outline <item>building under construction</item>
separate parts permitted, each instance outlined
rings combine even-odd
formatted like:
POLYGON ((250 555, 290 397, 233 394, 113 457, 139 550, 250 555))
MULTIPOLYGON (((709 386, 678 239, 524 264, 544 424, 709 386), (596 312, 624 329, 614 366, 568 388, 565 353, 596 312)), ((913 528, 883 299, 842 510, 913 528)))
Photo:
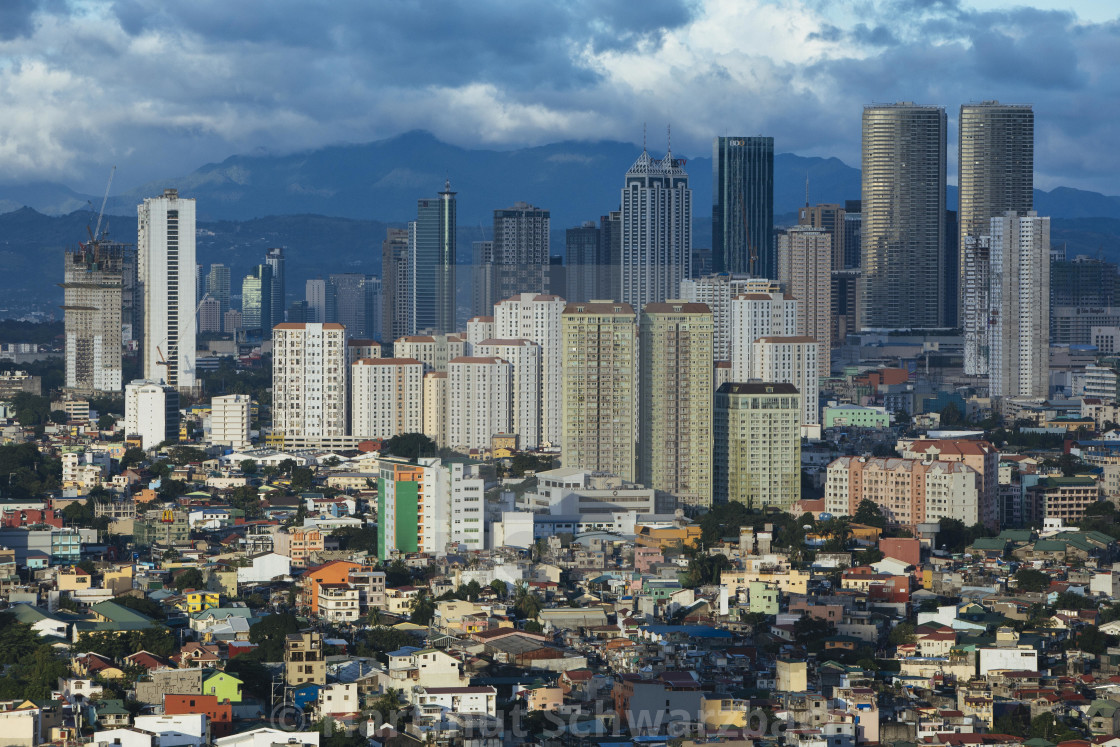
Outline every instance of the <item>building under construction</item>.
POLYGON ((66 353, 66 388, 81 392, 120 392, 122 388, 122 324, 131 325, 132 308, 131 297, 125 310, 125 286, 129 286, 130 297, 135 283, 127 283, 129 272, 135 274, 135 247, 103 240, 93 241, 65 253, 64 281, 61 285, 64 290, 66 353))

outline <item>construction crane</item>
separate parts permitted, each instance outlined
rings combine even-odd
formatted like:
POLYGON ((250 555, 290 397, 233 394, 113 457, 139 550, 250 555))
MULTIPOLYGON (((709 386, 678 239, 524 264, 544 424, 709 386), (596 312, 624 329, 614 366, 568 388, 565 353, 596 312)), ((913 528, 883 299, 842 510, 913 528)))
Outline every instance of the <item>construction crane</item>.
POLYGON ((116 167, 114 165, 111 170, 107 185, 98 216, 97 223, 94 232, 94 240, 97 240, 100 236, 100 228, 104 214, 116 167))

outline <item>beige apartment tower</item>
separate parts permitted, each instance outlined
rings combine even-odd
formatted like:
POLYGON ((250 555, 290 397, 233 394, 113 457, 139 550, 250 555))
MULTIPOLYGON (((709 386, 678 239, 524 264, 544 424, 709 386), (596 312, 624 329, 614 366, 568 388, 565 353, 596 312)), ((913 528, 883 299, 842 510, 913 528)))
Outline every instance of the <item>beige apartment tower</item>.
POLYGON ((77 250, 65 252, 63 291, 64 299, 66 385, 68 389, 83 392, 121 392, 123 384, 122 353, 122 303, 125 254, 127 250, 124 245, 93 241, 77 250))
POLYGON ((562 452, 563 466, 611 473, 628 481, 636 481, 637 389, 637 335, 635 311, 629 304, 603 300, 595 300, 585 303, 567 304, 561 316, 562 364, 562 452))
POLYGON ((714 502, 719 503, 737 501, 752 508, 775 507, 786 510, 800 498, 801 465, 800 460, 802 406, 800 394, 791 383, 735 383, 724 383, 715 394, 713 467, 714 477, 714 502))
POLYGON ((778 252, 779 278, 786 286, 787 292, 797 300, 796 335, 812 337, 818 344, 817 356, 819 377, 827 377, 831 370, 832 314, 832 235, 823 229, 806 226, 796 226, 778 234, 778 252))
POLYGON ((336 323, 281 323, 273 329, 273 397, 272 414, 274 435, 290 435, 310 438, 346 436, 347 420, 346 332, 343 325, 336 323))
POLYGON ((945 298, 946 116, 943 108, 900 103, 865 107, 862 122, 862 239, 861 262, 863 289, 861 324, 866 329, 902 329, 942 327, 952 300, 945 298))
POLYGON ((640 325, 640 400, 638 449, 639 481, 647 487, 671 493, 690 505, 710 506, 712 501, 712 437, 711 415, 713 396, 713 315, 707 304, 670 300, 662 303, 650 302, 643 308, 640 325))

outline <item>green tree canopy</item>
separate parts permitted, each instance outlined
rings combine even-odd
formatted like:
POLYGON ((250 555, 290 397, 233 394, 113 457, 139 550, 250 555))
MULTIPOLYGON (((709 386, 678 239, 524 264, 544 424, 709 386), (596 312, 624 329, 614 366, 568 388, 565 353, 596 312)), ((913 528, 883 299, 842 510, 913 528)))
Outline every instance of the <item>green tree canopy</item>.
POLYGON ((853 517, 855 523, 857 523, 879 528, 885 528, 887 523, 882 511, 878 505, 869 499, 864 498, 858 505, 855 513, 853 517))
POLYGON ((392 437, 385 443, 385 450, 395 456, 407 459, 413 459, 438 455, 438 447, 434 441, 423 433, 404 433, 392 437))
POLYGON ((1030 568, 1021 568, 1015 573, 1014 578, 1016 582, 1016 590, 1030 592, 1040 592, 1049 588, 1051 581, 1050 576, 1041 571, 1030 568))

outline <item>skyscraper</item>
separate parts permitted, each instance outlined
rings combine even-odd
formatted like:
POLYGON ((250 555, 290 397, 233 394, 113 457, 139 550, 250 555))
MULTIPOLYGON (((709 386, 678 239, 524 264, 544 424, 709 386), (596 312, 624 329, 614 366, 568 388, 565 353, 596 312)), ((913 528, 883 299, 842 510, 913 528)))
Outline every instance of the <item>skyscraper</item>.
POLYGON ((819 376, 828 377, 831 368, 832 314, 832 261, 836 254, 832 245, 832 235, 821 228, 798 225, 778 234, 779 276, 789 294, 797 299, 797 334, 814 338, 818 343, 819 376))
POLYGON ((494 301, 494 295, 491 288, 494 241, 489 240, 472 241, 471 289, 472 293, 471 310, 473 316, 487 316, 492 313, 494 301))
POLYGON ((638 311, 647 303, 664 301, 677 295, 681 281, 689 276, 692 246, 691 235, 691 193, 683 160, 673 158, 670 151, 662 160, 653 160, 644 149, 641 155, 627 172, 621 195, 621 300, 638 311))
POLYGON ((161 197, 147 198, 138 208, 138 274, 144 301, 143 326, 143 378, 163 383, 181 390, 194 388, 195 383, 195 321, 196 297, 195 199, 180 198, 176 189, 166 189, 161 197))
POLYGON ((513 379, 512 364, 498 357, 462 356, 449 361, 447 396, 447 440, 452 449, 464 451, 489 448, 492 436, 499 433, 509 433, 512 427, 513 401, 513 379))
POLYGON ((773 278, 777 271, 773 240, 774 141, 772 137, 716 137, 713 142, 713 235, 712 240, 713 268, 715 272, 747 273, 757 276, 773 278))
POLYGON ((273 432, 280 435, 291 434, 310 438, 346 435, 346 413, 348 400, 346 382, 346 330, 338 323, 282 323, 273 330, 273 432))
POLYGON ((218 301, 220 317, 223 317, 230 308, 231 284, 230 268, 223 264, 211 264, 206 278, 205 293, 218 301))
POLYGON ((1050 219, 1031 211, 1024 213, 1009 212, 991 220, 990 277, 990 303, 992 310, 990 341, 990 393, 993 398, 1012 397, 1047 397, 1049 393, 1049 373, 1050 219))
POLYGON ((714 503, 737 501, 753 508, 777 507, 786 510, 801 497, 801 467, 800 458, 802 403, 797 388, 791 383, 747 383, 729 382, 720 386, 715 395, 714 410, 714 503))
POLYGON ((553 295, 523 293, 505 300, 496 305, 494 311, 494 336, 503 339, 527 339, 539 344, 541 351, 541 441, 555 447, 561 443, 563 431, 563 354, 561 320, 566 304, 563 298, 553 295))
POLYGON ((375 304, 379 302, 379 293, 370 288, 371 279, 362 273, 340 273, 329 275, 328 281, 331 287, 330 297, 333 301, 334 309, 333 315, 327 313, 335 321, 345 326, 349 337, 367 338, 376 334, 373 325, 375 321, 375 304))
POLYGON ((550 212, 524 202, 517 202, 510 208, 495 210, 493 214, 493 239, 491 253, 489 296, 480 313, 487 314, 498 301, 523 292, 544 293, 548 291, 548 279, 550 255, 550 212))
POLYGON ((282 247, 268 248, 266 256, 266 263, 271 269, 271 293, 270 328, 284 321, 284 314, 286 306, 286 293, 285 260, 282 247))
POLYGON ((541 346, 528 339, 508 339, 488 338, 479 343, 472 355, 485 358, 490 357, 508 361, 511 366, 511 431, 519 437, 519 448, 523 450, 536 450, 540 445, 542 410, 540 401, 541 391, 541 346))
POLYGON ((862 160, 862 241, 863 311, 861 322, 864 328, 937 328, 946 322, 948 304, 955 303, 955 298, 946 298, 944 271, 946 169, 946 116, 943 108, 918 106, 911 103, 868 106, 863 111, 862 160))
POLYGON ((386 237, 382 243, 382 304, 380 340, 388 342, 411 333, 413 329, 411 323, 411 282, 409 272, 409 233, 407 229, 388 228, 386 237))
POLYGON ((680 293, 680 298, 687 301, 706 304, 713 314, 714 332, 713 353, 716 361, 731 361, 732 347, 731 316, 733 299, 750 292, 767 293, 779 291, 778 285, 769 280, 725 273, 719 273, 682 281, 680 293))
POLYGON ((562 313, 563 397, 562 411, 563 425, 562 452, 564 466, 611 473, 629 481, 635 481, 635 440, 637 432, 637 339, 634 309, 627 303, 594 301, 584 304, 568 304, 562 313))
POLYGON ((418 360, 395 358, 360 358, 351 365, 351 434, 362 438, 383 439, 402 434, 420 432, 422 428, 423 404, 422 388, 423 366, 418 360))
POLYGON ((642 312, 640 328, 638 472, 640 482, 647 487, 671 493, 689 505, 710 506, 712 502, 712 480, 713 316, 706 304, 672 300, 662 303, 647 303, 642 312))
POLYGON ((95 240, 65 253, 64 268, 64 301, 66 388, 85 392, 120 392, 123 386, 122 367, 122 302, 125 247, 121 244, 95 240))
MULTIPOLYGON (((799 209, 798 216, 798 225, 811 227, 822 230, 831 235, 832 252, 831 266, 833 270, 844 269, 847 255, 845 240, 847 236, 846 225, 846 213, 844 207, 838 204, 820 204, 815 206, 807 206, 799 209)), ((781 252, 779 246, 779 262, 781 252)))
MULTIPOLYGON (((1006 105, 994 100, 960 106, 958 174, 959 199, 958 222, 958 248, 963 254, 969 239, 976 240, 990 232, 990 220, 1009 211, 1025 212, 1033 209, 1034 114, 1031 105, 1006 105)), ((962 260, 959 267, 960 317, 964 317, 964 291, 967 286, 966 269, 962 260)))
POLYGON ((261 330, 265 338, 270 337, 272 304, 272 268, 266 264, 260 264, 243 279, 241 296, 242 304, 242 320, 243 328, 249 330, 261 330))
POLYGON ((455 331, 456 307, 456 193, 451 191, 448 180, 436 199, 422 199, 418 201, 417 220, 409 224, 409 245, 413 327, 415 332, 446 333, 455 331))
POLYGON ((305 281, 305 299, 307 303, 307 317, 310 323, 320 323, 334 322, 335 307, 333 294, 334 286, 325 278, 311 278, 305 281))
POLYGON ((765 336, 795 336, 797 331, 798 303, 791 294, 779 292, 776 284, 765 291, 744 293, 731 298, 730 339, 731 381, 743 382, 755 377, 753 362, 754 352, 753 342, 765 336))
POLYGON ((568 300, 575 302, 585 302, 593 299, 610 297, 609 266, 610 262, 609 257, 602 257, 601 252, 604 247, 601 229, 592 221, 588 221, 579 226, 566 229, 566 257, 568 288, 568 300))

